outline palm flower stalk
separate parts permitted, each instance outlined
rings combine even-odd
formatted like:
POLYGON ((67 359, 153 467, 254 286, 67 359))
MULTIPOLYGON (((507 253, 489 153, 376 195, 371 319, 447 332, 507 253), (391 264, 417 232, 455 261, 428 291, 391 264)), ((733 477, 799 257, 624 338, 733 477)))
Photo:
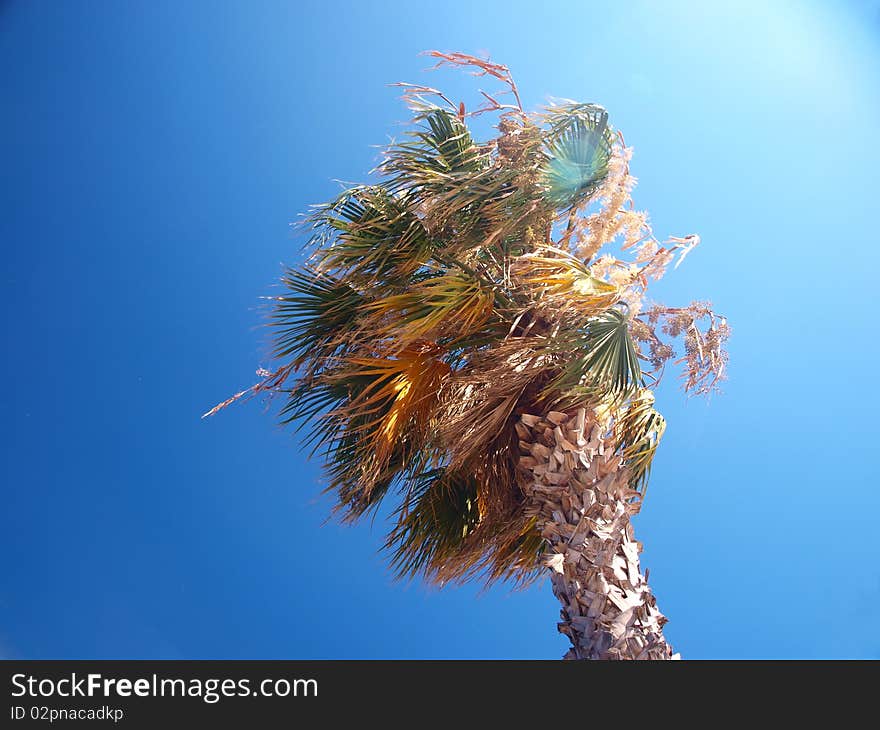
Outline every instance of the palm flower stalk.
POLYGON ((571 639, 570 659, 660 659, 674 656, 661 631, 665 622, 642 573, 631 518, 641 507, 654 454, 665 427, 652 394, 669 360, 681 365, 686 392, 709 395, 725 376, 727 323, 704 301, 677 308, 645 303, 647 287, 700 243, 696 235, 658 240, 632 199, 631 150, 599 105, 562 101, 531 115, 523 110, 515 82, 506 66, 463 54, 430 52, 440 64, 466 67, 503 85, 472 112, 431 87, 401 83, 413 115, 413 130, 387 147, 373 182, 344 190, 337 199, 312 210, 308 260, 284 274, 284 293, 271 300, 274 369, 260 370, 261 381, 209 411, 208 416, 237 400, 260 394, 281 399, 281 421, 305 430, 305 439, 326 465, 326 481, 342 520, 357 520, 388 499, 394 504, 385 546, 395 573, 441 584, 475 578, 526 585, 548 573, 562 606, 559 630, 571 639), (481 143, 474 138, 468 122, 480 114, 497 114, 497 136, 481 143))

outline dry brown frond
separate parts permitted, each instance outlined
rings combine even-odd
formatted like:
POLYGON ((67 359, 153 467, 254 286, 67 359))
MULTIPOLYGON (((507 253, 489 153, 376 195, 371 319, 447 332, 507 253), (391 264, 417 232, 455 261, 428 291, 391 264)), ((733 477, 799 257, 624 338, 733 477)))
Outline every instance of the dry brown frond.
POLYGON ((394 357, 348 357, 339 372, 333 372, 324 377, 328 384, 340 383, 344 384, 356 379, 367 380, 369 385, 342 407, 327 414, 326 418, 350 421, 349 434, 363 438, 374 459, 366 481, 383 471, 399 442, 410 432, 410 438, 417 434, 424 434, 434 414, 442 384, 451 368, 437 356, 442 352, 434 343, 423 341, 409 345, 394 357))
POLYGON ((582 262, 565 251, 552 247, 544 247, 533 253, 519 257, 511 267, 511 274, 514 285, 529 291, 530 297, 553 310, 557 317, 569 310, 575 310, 585 318, 601 313, 616 304, 620 297, 619 287, 596 278, 582 262))
POLYGON ((448 445, 451 467, 458 469, 483 457, 493 442, 504 433, 506 426, 513 421, 513 415, 518 406, 534 405, 531 401, 538 398, 544 384, 556 367, 546 350, 542 348, 543 338, 514 338, 483 352, 475 353, 461 369, 451 374, 448 380, 448 393, 439 421, 438 432, 442 442, 448 445))
POLYGON ((493 312, 494 294, 478 281, 458 273, 447 273, 417 282, 402 293, 379 297, 365 304, 363 310, 365 315, 360 330, 363 336, 377 340, 390 339, 392 348, 401 349, 420 339, 431 338, 467 336, 478 330, 489 318, 493 312))

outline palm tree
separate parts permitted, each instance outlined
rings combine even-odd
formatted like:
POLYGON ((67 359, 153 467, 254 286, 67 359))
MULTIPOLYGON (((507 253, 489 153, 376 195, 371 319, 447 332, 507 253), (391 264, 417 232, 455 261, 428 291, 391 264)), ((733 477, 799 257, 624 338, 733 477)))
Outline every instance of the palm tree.
POLYGON ((277 369, 209 414, 242 397, 261 393, 282 397, 281 420, 307 429, 306 439, 326 464, 326 480, 343 520, 357 520, 389 497, 396 507, 385 545, 396 574, 441 583, 476 578, 525 584, 548 572, 562 608, 559 631, 571 638, 569 658, 666 659, 674 655, 661 630, 665 622, 641 570, 631 519, 640 509, 653 455, 666 426, 651 393, 681 340, 686 390, 709 394, 724 373, 727 324, 703 301, 680 308, 644 305, 646 286, 699 243, 698 237, 673 238, 661 245, 631 200, 630 151, 600 105, 560 101, 535 114, 525 114, 508 68, 470 55, 430 52, 442 64, 464 66, 502 82, 512 104, 484 92, 485 104, 470 113, 430 87, 402 84, 414 118, 414 131, 386 149, 374 183, 352 187, 307 217, 312 231, 308 263, 285 272, 283 295, 273 298, 271 316, 277 369), (498 114, 497 137, 486 142, 475 141, 468 120, 485 113, 498 114))

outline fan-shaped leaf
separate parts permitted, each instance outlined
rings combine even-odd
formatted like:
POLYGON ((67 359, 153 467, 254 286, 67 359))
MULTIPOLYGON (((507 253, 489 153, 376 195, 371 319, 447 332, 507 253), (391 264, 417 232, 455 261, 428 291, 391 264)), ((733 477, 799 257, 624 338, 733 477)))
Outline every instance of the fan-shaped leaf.
POLYGON ((568 105, 556 108, 550 118, 551 134, 547 144, 548 158, 542 169, 547 199, 557 208, 566 208, 579 205, 592 195, 607 175, 612 150, 613 138, 608 125, 608 113, 597 105, 568 105))

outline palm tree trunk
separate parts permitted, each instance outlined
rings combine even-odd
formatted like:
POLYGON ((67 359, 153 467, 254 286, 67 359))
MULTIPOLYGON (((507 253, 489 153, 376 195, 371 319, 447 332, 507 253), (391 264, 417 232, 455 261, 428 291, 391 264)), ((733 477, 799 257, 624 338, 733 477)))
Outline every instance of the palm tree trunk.
POLYGON ((630 517, 639 511, 638 493, 629 488, 629 474, 616 453, 608 426, 584 408, 567 413, 551 411, 541 417, 523 414, 517 426, 521 450, 520 465, 524 472, 523 487, 529 501, 528 509, 547 544, 545 563, 551 570, 553 591, 562 604, 560 632, 568 636, 572 644, 566 659, 676 659, 661 630, 667 620, 657 609, 656 602, 639 567, 640 543, 634 539, 630 517))

